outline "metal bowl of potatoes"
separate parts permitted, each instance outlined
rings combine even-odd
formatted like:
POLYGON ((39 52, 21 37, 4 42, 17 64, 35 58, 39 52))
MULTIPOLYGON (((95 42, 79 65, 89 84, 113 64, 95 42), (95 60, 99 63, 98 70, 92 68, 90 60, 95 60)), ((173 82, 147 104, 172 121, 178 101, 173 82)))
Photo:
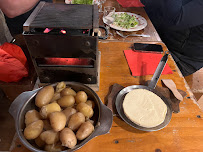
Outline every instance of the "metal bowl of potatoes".
POLYGON ((99 97, 92 89, 85 85, 81 83, 75 82, 59 82, 61 83, 56 83, 45 86, 32 91, 23 92, 14 100, 9 109, 9 112, 13 117, 15 121, 15 126, 17 134, 21 142, 30 150, 34 152, 39 152, 50 151, 57 152, 55 151, 71 152, 76 150, 80 148, 93 138, 97 136, 105 134, 109 132, 111 128, 113 119, 112 111, 104 105, 99 97), (70 112, 70 108, 72 111, 70 112))

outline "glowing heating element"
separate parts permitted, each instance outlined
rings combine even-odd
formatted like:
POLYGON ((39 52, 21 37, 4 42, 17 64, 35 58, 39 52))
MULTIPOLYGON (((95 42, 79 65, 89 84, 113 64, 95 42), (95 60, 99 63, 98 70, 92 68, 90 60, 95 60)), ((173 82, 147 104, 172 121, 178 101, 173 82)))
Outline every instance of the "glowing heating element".
POLYGON ((44 57, 46 58, 37 58, 36 61, 39 67, 40 66, 72 66, 91 67, 93 66, 93 61, 91 59, 85 58, 50 58, 44 57))

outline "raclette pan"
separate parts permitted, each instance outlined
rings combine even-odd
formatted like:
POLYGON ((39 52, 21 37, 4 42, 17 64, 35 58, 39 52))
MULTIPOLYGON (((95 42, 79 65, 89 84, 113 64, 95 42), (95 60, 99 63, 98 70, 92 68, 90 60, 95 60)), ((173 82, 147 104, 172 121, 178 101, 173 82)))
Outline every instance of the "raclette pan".
POLYGON ((163 70, 165 66, 168 59, 168 55, 169 54, 165 53, 158 65, 154 74, 148 86, 140 85, 135 85, 129 86, 121 90, 118 94, 116 98, 115 106, 117 111, 120 116, 126 123, 135 128, 144 131, 156 131, 161 129, 165 127, 170 122, 172 114, 172 110, 171 106, 166 98, 159 92, 155 89, 156 85, 163 70), (133 122, 129 119, 127 117, 124 113, 123 106, 123 102, 126 95, 126 94, 135 89, 145 89, 152 92, 153 93, 160 97, 166 105, 167 107, 167 111, 165 119, 160 125, 153 127, 149 128, 145 127, 143 127, 133 122))

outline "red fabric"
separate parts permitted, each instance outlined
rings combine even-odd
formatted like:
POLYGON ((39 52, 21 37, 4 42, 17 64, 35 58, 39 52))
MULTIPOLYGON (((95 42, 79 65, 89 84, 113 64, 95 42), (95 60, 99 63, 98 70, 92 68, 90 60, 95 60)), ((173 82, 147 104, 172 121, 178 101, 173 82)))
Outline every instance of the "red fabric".
MULTIPOLYGON (((140 76, 149 75, 153 75, 162 57, 162 54, 152 53, 139 52, 135 52, 131 50, 125 50, 124 52, 129 66, 132 74, 134 76, 140 76)), ((167 63, 162 73, 162 75, 171 74, 173 73, 167 63)))
POLYGON ((26 65, 27 61, 27 59, 25 55, 24 54, 24 53, 20 47, 14 44, 8 43, 7 42, 5 43, 4 44, 0 46, 1 49, 5 51, 12 56, 17 59, 24 65, 26 65))
POLYGON ((117 0, 119 4, 123 7, 144 7, 144 5, 139 1, 141 0, 117 0))
POLYGON ((1 46, 0 47, 0 81, 9 82, 16 82, 23 78, 28 76, 28 71, 26 67, 27 61, 27 60, 21 48, 16 45, 8 43, 6 43, 1 46))

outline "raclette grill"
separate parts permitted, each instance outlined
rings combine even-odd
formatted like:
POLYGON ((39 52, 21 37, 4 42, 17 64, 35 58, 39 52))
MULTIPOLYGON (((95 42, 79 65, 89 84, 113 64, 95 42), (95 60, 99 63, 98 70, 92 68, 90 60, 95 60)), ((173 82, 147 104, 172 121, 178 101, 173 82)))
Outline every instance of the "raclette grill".
POLYGON ((52 83, 62 81, 74 81, 83 83, 88 84, 92 84, 98 86, 99 81, 100 53, 98 50, 98 37, 97 35, 99 27, 99 22, 98 7, 95 5, 81 5, 73 4, 69 5, 52 3, 40 2, 37 6, 24 24, 23 27, 24 32, 23 33, 29 52, 37 74, 41 83, 52 83))

